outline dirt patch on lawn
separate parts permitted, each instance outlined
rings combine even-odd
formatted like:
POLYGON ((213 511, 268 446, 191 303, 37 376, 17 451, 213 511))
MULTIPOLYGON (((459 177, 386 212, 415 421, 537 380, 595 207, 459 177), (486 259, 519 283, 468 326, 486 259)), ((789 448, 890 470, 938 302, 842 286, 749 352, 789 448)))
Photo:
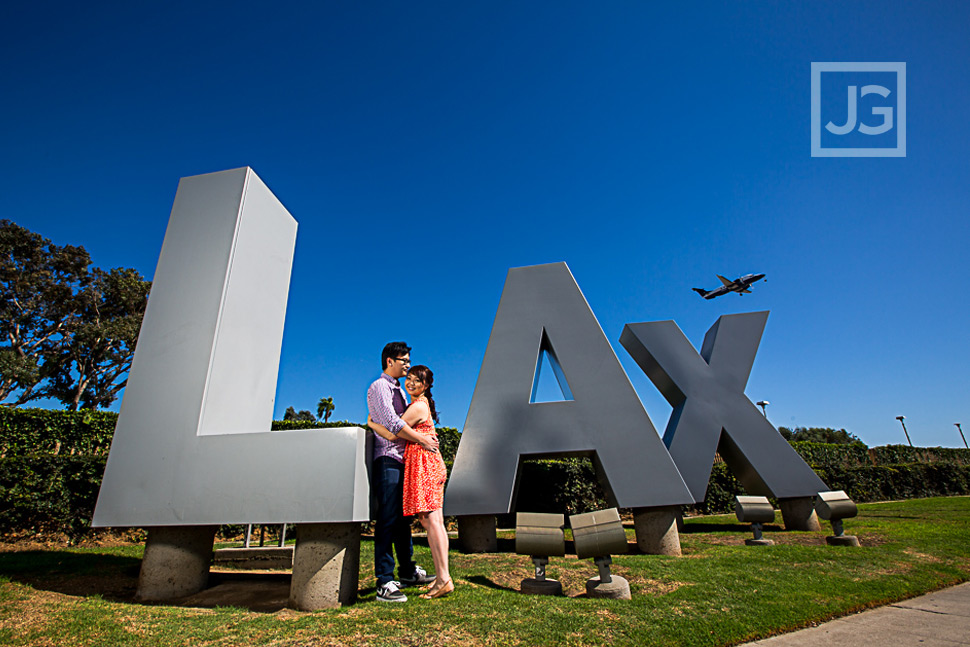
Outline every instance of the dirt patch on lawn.
POLYGON ((632 588, 636 593, 647 595, 666 595, 688 584, 676 581, 670 582, 647 578, 625 576, 632 588))
POLYGON ((4 604, 6 617, 0 620, 0 630, 7 630, 13 635, 27 635, 44 631, 54 621, 51 617, 50 611, 62 605, 69 600, 68 596, 57 593, 45 591, 33 591, 28 598, 13 601, 9 601, 4 604))
POLYGON ((934 563, 938 563, 944 560, 934 556, 920 552, 912 548, 906 548, 903 552, 921 562, 934 563))
MULTIPOLYGON (((779 545, 826 546, 826 537, 831 535, 831 531, 786 531, 780 526, 769 526, 764 528, 763 538, 772 540, 779 545)), ((753 537, 753 533, 747 529, 736 533, 712 533, 699 538, 705 543, 711 545, 734 546, 744 545, 745 540, 753 537)), ((880 535, 869 533, 857 535, 862 546, 875 546, 885 544, 888 540, 880 535)), ((850 530, 847 534, 852 534, 850 530)))
MULTIPOLYGON (((530 567, 518 566, 503 570, 494 569, 488 572, 487 576, 481 575, 468 577, 468 582, 473 586, 482 586, 510 591, 520 591, 522 580, 535 577, 534 568, 530 567)), ((559 580, 563 588, 564 595, 568 597, 586 597, 586 581, 597 574, 595 568, 591 562, 588 568, 561 568, 554 565, 547 567, 547 578, 559 580)), ((613 574, 627 579, 634 591, 641 595, 665 595, 685 585, 680 582, 668 582, 631 575, 624 567, 614 564, 610 570, 613 574)))
POLYGON ((143 544, 147 535, 143 529, 110 529, 93 531, 88 535, 80 539, 72 540, 67 534, 61 533, 29 532, 8 532, 0 536, 0 552, 22 551, 29 550, 48 550, 58 548, 75 547, 88 548, 126 546, 143 544))

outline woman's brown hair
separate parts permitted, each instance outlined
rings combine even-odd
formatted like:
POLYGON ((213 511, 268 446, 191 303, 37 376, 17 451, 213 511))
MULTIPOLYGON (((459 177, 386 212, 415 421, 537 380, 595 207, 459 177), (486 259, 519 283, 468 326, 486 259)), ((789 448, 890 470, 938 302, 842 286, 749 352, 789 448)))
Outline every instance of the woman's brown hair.
POLYGON ((417 365, 410 368, 408 374, 413 375, 425 385, 426 389, 423 395, 427 398, 432 420, 437 423, 438 421, 438 416, 431 390, 433 383, 433 373, 430 368, 424 365, 417 365))

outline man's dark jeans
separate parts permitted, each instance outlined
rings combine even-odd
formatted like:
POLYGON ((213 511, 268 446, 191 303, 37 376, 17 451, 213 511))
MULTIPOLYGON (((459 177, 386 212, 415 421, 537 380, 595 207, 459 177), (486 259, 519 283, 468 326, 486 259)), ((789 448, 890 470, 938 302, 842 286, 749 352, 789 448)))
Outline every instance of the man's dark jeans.
POLYGON ((372 466, 372 479, 375 503, 377 507, 375 533, 375 573, 378 587, 394 579, 393 574, 395 562, 393 553, 396 553, 399 567, 398 572, 403 577, 413 576, 415 567, 411 537, 411 517, 403 517, 403 494, 404 464, 386 456, 374 459, 372 466))

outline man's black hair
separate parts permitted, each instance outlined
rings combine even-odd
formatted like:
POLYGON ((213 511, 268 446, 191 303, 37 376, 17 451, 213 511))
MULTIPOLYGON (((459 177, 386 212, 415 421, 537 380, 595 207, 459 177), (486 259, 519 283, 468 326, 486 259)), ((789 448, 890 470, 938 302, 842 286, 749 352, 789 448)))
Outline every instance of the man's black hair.
POLYGON ((386 344, 382 352, 382 371, 387 368, 387 358, 397 358, 405 354, 410 354, 411 348, 404 341, 396 341, 386 344))

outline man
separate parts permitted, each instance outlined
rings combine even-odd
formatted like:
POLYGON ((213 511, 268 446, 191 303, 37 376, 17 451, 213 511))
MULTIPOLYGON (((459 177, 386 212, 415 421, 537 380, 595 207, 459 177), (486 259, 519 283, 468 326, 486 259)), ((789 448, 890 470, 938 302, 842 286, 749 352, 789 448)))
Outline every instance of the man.
POLYGON ((437 439, 418 433, 400 418, 407 406, 406 397, 399 380, 405 376, 410 365, 410 348, 403 342, 390 342, 384 348, 382 354, 382 374, 368 389, 367 399, 370 418, 397 436, 396 440, 390 441, 375 433, 372 469, 372 500, 376 505, 375 550, 375 572, 377 583, 377 600, 385 602, 405 602, 407 598, 400 588, 428 583, 435 579, 434 574, 428 574, 413 561, 413 547, 411 539, 411 518, 403 516, 404 451, 408 440, 437 448, 437 439), (393 578, 395 551, 397 556, 399 580, 393 578))

